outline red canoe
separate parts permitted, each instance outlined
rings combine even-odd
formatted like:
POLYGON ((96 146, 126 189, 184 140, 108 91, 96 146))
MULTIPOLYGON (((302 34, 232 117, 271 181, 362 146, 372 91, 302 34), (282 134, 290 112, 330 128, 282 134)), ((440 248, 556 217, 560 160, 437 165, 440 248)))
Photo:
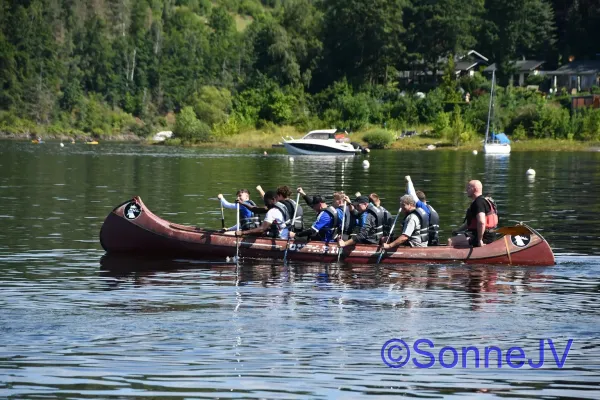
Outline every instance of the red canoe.
MULTIPOLYGON (((138 196, 115 208, 106 218, 100 231, 100 240, 103 247, 110 254, 146 255, 150 256, 204 258, 216 260, 236 256, 236 241, 239 241, 239 258, 258 259, 283 259, 287 241, 265 237, 248 237, 238 238, 191 226, 172 223, 153 214, 138 196)), ((498 229, 507 234, 489 245, 479 248, 458 248, 447 246, 420 248, 401 247, 385 253, 380 262, 388 264, 413 263, 447 263, 458 262, 478 264, 504 264, 542 266, 554 265, 555 261, 553 253, 548 243, 537 231, 525 225, 498 229)), ((330 262, 337 262, 338 245, 333 242, 327 244, 323 242, 296 243, 291 240, 287 258, 295 261, 330 262)), ((379 247, 375 245, 358 245, 344 248, 341 258, 345 263, 368 264, 375 264, 379 256, 379 247)))

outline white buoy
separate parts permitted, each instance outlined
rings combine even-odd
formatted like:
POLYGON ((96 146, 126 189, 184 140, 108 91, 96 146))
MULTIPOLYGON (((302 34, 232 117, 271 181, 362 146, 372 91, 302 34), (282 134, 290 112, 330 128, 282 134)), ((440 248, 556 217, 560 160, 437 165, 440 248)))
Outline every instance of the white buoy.
POLYGON ((533 169, 531 168, 527 170, 526 173, 527 176, 534 176, 536 175, 536 171, 533 169))
POLYGON ((60 147, 64 147, 64 145, 61 141, 60 146, 60 147))
POLYGON ((477 155, 478 153, 478 151, 477 150, 473 150, 472 153, 473 155, 477 155))
POLYGON ((294 158, 293 157, 289 157, 289 161, 292 162, 294 161, 294 158))
POLYGON ((427 146, 427 150, 435 150, 436 148, 436 146, 432 144, 431 144, 427 146))
POLYGON ((364 160, 362 165, 363 165, 364 168, 369 168, 370 166, 370 164, 368 160, 364 160))
POLYGON ((264 151, 263 155, 266 156, 268 155, 267 151, 264 151))
POLYGON ((361 195, 361 193, 360 192, 356 192, 355 195, 355 197, 360 197, 361 195))

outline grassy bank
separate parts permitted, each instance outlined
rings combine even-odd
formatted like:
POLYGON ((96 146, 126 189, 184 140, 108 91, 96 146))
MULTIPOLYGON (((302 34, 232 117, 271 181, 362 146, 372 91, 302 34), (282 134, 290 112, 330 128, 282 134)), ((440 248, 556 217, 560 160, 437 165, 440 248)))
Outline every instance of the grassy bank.
MULTIPOLYGON (((266 150, 271 149, 273 144, 282 143, 282 137, 290 136, 298 139, 307 133, 291 126, 284 126, 269 130, 248 130, 236 135, 221 137, 210 142, 194 144, 193 147, 217 148, 252 148, 266 150)), ((448 140, 420 134, 412 137, 400 138, 392 143, 389 148, 393 150, 410 150, 463 151, 482 150, 482 137, 478 137, 457 147, 448 140), (432 144, 435 148, 431 149, 432 144)), ((531 139, 527 140, 513 141, 511 145, 513 152, 526 151, 598 151, 600 147, 600 142, 557 139, 531 139)), ((100 142, 107 141, 154 143, 150 139, 131 134, 123 135, 107 135, 100 138, 100 142)), ((57 140, 68 141, 72 137, 78 141, 84 140, 93 137, 88 135, 40 134, 44 140, 57 140)), ((31 135, 24 133, 16 134, 0 133, 0 139, 29 140, 31 135)), ((364 146, 369 146, 362 138, 372 130, 367 130, 350 134, 351 141, 359 143, 364 146)), ((171 141, 170 145, 182 145, 178 139, 171 141)), ((427 130, 427 127, 421 127, 420 131, 427 130)), ((164 143, 155 143, 160 146, 164 143)))

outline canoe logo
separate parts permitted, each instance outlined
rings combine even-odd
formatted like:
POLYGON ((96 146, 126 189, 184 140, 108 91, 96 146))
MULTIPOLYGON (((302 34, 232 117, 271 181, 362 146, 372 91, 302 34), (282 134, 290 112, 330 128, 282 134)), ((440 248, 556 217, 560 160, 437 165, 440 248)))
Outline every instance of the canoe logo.
POLYGON ((138 204, 134 202, 129 202, 131 203, 128 203, 124 210, 124 215, 126 219, 132 220, 136 219, 141 213, 141 208, 138 204))
POLYGON ((511 236, 511 240, 514 245, 518 247, 524 247, 528 245, 532 238, 528 235, 514 235, 516 236, 511 236))

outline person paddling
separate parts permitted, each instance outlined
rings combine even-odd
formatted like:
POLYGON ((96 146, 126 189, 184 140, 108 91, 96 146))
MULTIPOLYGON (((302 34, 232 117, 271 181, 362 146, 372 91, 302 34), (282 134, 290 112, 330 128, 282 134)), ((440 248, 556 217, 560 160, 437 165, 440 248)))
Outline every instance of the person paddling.
POLYGON ((453 236, 449 241, 449 245, 457 247, 467 246, 480 247, 495 241, 496 235, 492 230, 497 228, 498 222, 497 210, 493 201, 489 198, 483 196, 483 188, 482 183, 478 180, 472 180, 467 183, 466 190, 467 197, 473 200, 470 206, 467 210, 464 223, 455 231, 453 231, 453 236))
POLYGON ((353 245, 357 243, 378 244, 383 236, 383 231, 384 217, 383 212, 372 204, 370 204, 369 197, 360 195, 354 201, 356 211, 364 222, 363 223, 358 234, 353 238, 346 241, 340 239, 338 243, 340 247, 344 247, 353 245))
MULTIPOLYGON (((260 225, 260 221, 257 215, 245 207, 239 207, 239 214, 240 228, 236 224, 231 227, 222 229, 225 231, 235 231, 239 230, 243 231, 256 228, 260 225)), ((240 202, 240 204, 251 206, 257 206, 251 199, 250 201, 249 192, 247 189, 239 189, 236 194, 237 199, 236 202, 240 202)), ((237 209, 237 204, 228 202, 222 194, 218 194, 218 198, 224 208, 231 209, 237 209)))
POLYGON ((405 216, 403 223, 402 233, 397 239, 390 243, 386 243, 382 246, 384 250, 396 248, 400 245, 414 247, 427 247, 429 236, 428 230, 429 224, 429 218, 425 211, 421 208, 417 208, 414 199, 409 195, 405 195, 400 198, 400 204, 402 212, 405 216))
MULTIPOLYGON (((328 206, 325 201, 321 196, 317 195, 312 198, 311 205, 314 211, 318 214, 315 222, 309 229, 296 233, 290 233, 290 237, 308 237, 309 239, 314 239, 329 242, 335 239, 335 235, 341 230, 341 222, 340 217, 344 214, 337 208, 332 206, 328 206)), ((334 196, 334 204, 338 205, 338 207, 343 204, 343 195, 336 193, 334 196)), ((302 188, 298 188, 299 194, 302 188)))
POLYGON ((379 197, 376 193, 370 193, 369 198, 370 202, 383 213, 384 219, 383 231, 384 236, 390 236, 390 230, 393 220, 391 213, 387 210, 381 205, 381 201, 379 197))
MULTIPOLYGON (((285 222, 287 218, 283 215, 282 210, 278 207, 276 207, 277 201, 277 197, 276 193, 272 191, 267 191, 263 197, 265 206, 268 210, 262 223, 259 227, 245 231, 236 231, 234 235, 239 237, 248 236, 257 236, 266 235, 274 238, 287 239, 289 235, 289 230, 285 222)), ((281 207, 285 209, 285 205, 281 207)))
POLYGON ((412 181, 410 176, 405 176, 405 180, 407 181, 407 194, 411 196, 415 200, 417 208, 421 208, 428 215, 429 219, 429 237, 428 246, 435 246, 439 245, 439 216, 436 210, 427 203, 425 193, 421 191, 415 191, 412 181))

